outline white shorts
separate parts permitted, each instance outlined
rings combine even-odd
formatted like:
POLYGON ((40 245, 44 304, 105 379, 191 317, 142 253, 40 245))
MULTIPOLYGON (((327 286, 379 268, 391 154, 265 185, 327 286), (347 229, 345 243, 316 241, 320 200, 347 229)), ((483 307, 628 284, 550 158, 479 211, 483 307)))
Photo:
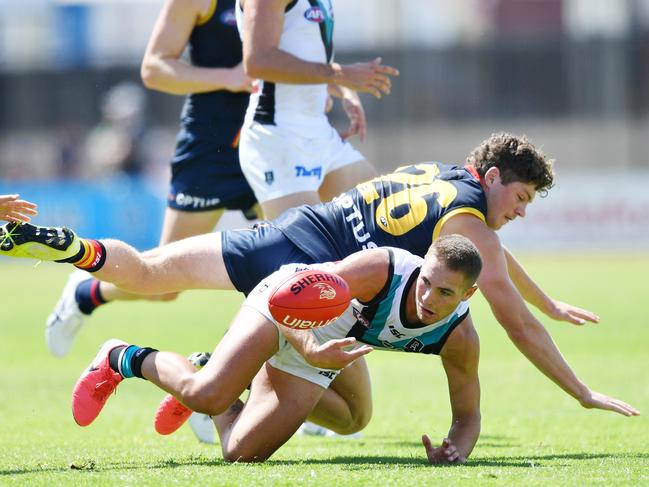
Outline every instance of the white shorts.
MULTIPOLYGON (((326 389, 340 372, 340 370, 321 369, 311 366, 304 358, 286 339, 279 328, 281 325, 277 324, 270 313, 268 306, 268 298, 278 281, 284 278, 289 274, 295 272, 295 268, 304 269, 311 266, 299 265, 283 266, 281 270, 261 281, 250 293, 243 304, 256 310, 274 323, 278 328, 278 352, 269 359, 268 363, 274 368, 316 384, 326 389)), ((311 330, 303 330, 304 333, 311 333, 311 330)))
POLYGON ((303 137, 288 130, 272 125, 263 125, 254 122, 243 127, 239 147, 239 155, 241 168, 257 199, 260 203, 299 192, 311 191, 316 193, 327 173, 365 159, 349 142, 342 140, 336 130, 330 126, 328 133, 318 133, 312 138, 303 137))

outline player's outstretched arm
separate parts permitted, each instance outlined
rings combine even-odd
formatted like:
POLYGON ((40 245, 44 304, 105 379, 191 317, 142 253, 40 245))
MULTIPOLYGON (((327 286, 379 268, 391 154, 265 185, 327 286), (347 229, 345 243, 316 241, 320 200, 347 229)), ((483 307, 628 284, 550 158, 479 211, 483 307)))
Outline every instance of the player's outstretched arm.
MULTIPOLYGON (((172 94, 200 93, 221 90, 227 90, 235 92, 252 91, 252 80, 245 75, 242 64, 229 68, 213 68, 193 66, 180 59, 193 29, 209 11, 210 2, 205 0, 167 0, 158 17, 147 46, 141 67, 141 76, 145 87, 172 94)), ((214 39, 216 49, 219 39, 214 39)))
POLYGON ((452 414, 451 427, 447 436, 438 447, 434 447, 427 435, 422 435, 422 442, 425 448, 428 460, 432 464, 449 464, 465 462, 473 449, 479 436, 481 424, 480 407, 480 389, 478 375, 479 349, 479 341, 477 333, 472 325, 471 318, 467 317, 462 324, 454 330, 441 352, 442 361, 447 377, 452 414))
POLYGON ((472 240, 480 252, 483 260, 483 268, 478 281, 478 286, 488 302, 496 318, 506 331, 509 337, 519 350, 544 374, 565 391, 586 407, 592 407, 616 411, 612 407, 604 407, 602 402, 593 399, 595 393, 579 380, 566 361, 545 328, 531 313, 509 277, 504 252, 497 235, 478 219, 467 215, 457 215, 449 220, 442 229, 442 234, 459 233, 472 240))
POLYGON ((31 218, 30 217, 38 214, 36 204, 20 199, 18 194, 13 194, 9 195, 0 195, 0 219, 7 221, 18 222, 29 222, 31 218))
POLYGON ((582 325, 591 322, 595 323, 599 322, 599 317, 595 314, 589 311, 551 298, 536 284, 507 248, 503 247, 504 253, 506 259, 509 276, 521 295, 526 301, 534 306, 551 318, 560 321, 566 321, 573 324, 582 325))

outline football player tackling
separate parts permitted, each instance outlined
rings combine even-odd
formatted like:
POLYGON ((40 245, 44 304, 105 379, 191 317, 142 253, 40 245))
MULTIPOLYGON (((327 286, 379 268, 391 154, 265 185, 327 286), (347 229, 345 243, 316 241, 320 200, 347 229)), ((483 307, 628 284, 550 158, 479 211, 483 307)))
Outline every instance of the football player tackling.
POLYGON ((586 408, 601 408, 621 412, 616 400, 591 389, 578 379, 539 320, 527 309, 526 300, 551 318, 577 324, 599 321, 593 313, 551 298, 542 291, 501 243, 495 232, 509 222, 525 216, 527 206, 538 193, 544 194, 552 186, 554 178, 550 161, 524 137, 500 132, 488 138, 471 152, 464 167, 430 163, 405 166, 392 173, 361 184, 331 202, 289 210, 274 221, 262 223, 251 230, 231 231, 197 236, 141 253, 121 241, 80 239, 71 230, 10 223, 0 227, 0 255, 66 262, 95 273, 99 279, 111 282, 126 290, 144 294, 161 294, 195 288, 212 289, 236 289, 247 294, 262 280, 284 264, 292 262, 311 263, 337 261, 361 249, 388 246, 404 249, 423 257, 431 242, 444 235, 459 234, 469 238, 479 249, 484 265, 477 283, 497 319, 518 349, 543 373, 586 408))

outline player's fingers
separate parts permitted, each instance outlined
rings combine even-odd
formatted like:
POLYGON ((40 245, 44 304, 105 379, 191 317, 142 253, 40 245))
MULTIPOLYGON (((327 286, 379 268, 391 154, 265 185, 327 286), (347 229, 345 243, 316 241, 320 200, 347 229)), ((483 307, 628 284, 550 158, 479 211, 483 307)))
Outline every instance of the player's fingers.
POLYGON ((23 200, 16 200, 15 203, 17 205, 17 209, 21 209, 20 210, 30 214, 36 214, 37 209, 37 205, 33 203, 23 200))
POLYGON ((19 196, 19 194, 11 194, 9 195, 0 195, 0 203, 3 203, 16 200, 19 196))
POLYGON ((586 323, 584 319, 574 316, 570 314, 566 314, 564 318, 566 322, 567 321, 572 324, 580 326, 580 325, 584 325, 586 323))
POLYGON ((373 351, 373 347, 366 345, 364 345, 352 351, 346 353, 353 356, 354 358, 355 359, 365 355, 373 351))
POLYGON ((8 214, 8 217, 12 220, 10 221, 19 222, 17 221, 24 222, 28 222, 31 220, 29 216, 23 214, 15 211, 12 211, 12 212, 8 214))
POLYGON ((424 434, 421 439, 422 439, 422 443, 425 448, 426 452, 429 457, 433 454, 434 450, 432 444, 432 443, 428 435, 424 434))
POLYGON ((600 320, 599 316, 594 313, 590 312, 590 311, 579 308, 574 308, 571 312, 571 314, 577 317, 591 322, 598 323, 600 320))
POLYGON ((393 76, 399 76, 400 73, 397 69, 390 66, 382 65, 378 66, 376 66, 375 71, 376 72, 386 75, 393 76))
POLYGON ((354 337, 348 337, 346 338, 333 340, 331 341, 333 345, 337 348, 343 348, 355 344, 356 340, 354 337))
POLYGON ((611 402, 621 411, 623 411, 623 415, 624 414, 628 416, 636 416, 640 414, 640 411, 628 404, 623 401, 615 399, 614 398, 611 402))
POLYGON ((376 87, 382 89, 383 91, 388 90, 388 92, 391 88, 391 79, 388 77, 384 75, 375 75, 370 82, 372 84, 376 87))

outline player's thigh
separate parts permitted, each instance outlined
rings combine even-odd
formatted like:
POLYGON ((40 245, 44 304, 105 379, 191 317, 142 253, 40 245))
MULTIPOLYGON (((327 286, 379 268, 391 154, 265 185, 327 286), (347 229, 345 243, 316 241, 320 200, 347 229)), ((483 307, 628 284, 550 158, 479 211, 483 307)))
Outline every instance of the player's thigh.
POLYGON ((221 412, 233 403, 245 389, 249 386, 264 363, 277 352, 279 332, 273 323, 251 307, 243 306, 237 314, 226 333, 214 350, 210 359, 206 365, 194 375, 194 379, 191 388, 193 393, 200 395, 205 399, 209 399, 213 406, 221 412))
POLYGON ((166 208, 160 240, 160 245, 180 240, 193 236, 212 232, 225 210, 221 209, 197 212, 181 211, 170 207, 166 208))
POLYGON ((242 411, 233 426, 226 444, 222 446, 226 460, 261 461, 269 457, 291 437, 306 418, 321 396, 324 391, 322 387, 306 380, 274 368, 266 363, 253 380, 250 394, 242 411))
POLYGON ((331 170, 327 173, 319 190, 319 194, 322 201, 328 201, 341 193, 350 189, 358 184, 369 180, 375 177, 377 173, 373 166, 367 160, 361 159, 331 170))
POLYGON ((170 243, 143 253, 142 260, 152 286, 155 287, 155 280, 163 280, 165 292, 173 290, 198 289, 234 289, 225 266, 222 253, 221 232, 216 232, 199 235, 170 243))
POLYGON ((306 192, 298 192, 266 201, 261 204, 262 211, 265 219, 272 220, 288 209, 305 204, 314 205, 319 203, 320 201, 318 193, 314 191, 310 191, 306 192))

